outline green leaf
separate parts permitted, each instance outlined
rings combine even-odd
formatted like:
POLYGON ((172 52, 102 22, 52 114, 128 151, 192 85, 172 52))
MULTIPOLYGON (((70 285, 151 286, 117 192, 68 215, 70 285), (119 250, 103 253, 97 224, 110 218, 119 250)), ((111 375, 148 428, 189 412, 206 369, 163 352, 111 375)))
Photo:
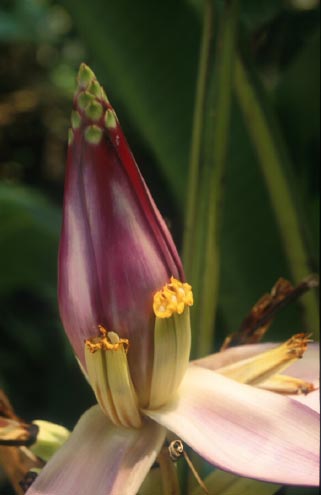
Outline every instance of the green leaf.
POLYGON ((49 203, 47 199, 37 192, 20 187, 0 184, 0 249, 1 253, 0 262, 0 295, 18 289, 26 288, 40 291, 46 291, 51 294, 55 293, 56 281, 56 267, 60 222, 60 211, 49 203))

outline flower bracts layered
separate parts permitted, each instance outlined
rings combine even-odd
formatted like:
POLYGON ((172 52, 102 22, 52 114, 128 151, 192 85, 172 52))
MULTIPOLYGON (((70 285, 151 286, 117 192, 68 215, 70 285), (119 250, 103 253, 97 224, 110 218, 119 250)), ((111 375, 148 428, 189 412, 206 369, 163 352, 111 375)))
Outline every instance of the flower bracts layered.
POLYGON ((98 323, 111 331, 117 329, 118 335, 131 341, 131 350, 128 355, 134 387, 139 390, 142 402, 146 402, 152 368, 154 316, 152 310, 152 295, 167 282, 171 276, 184 280, 183 269, 175 246, 166 225, 152 199, 128 146, 113 108, 93 73, 86 65, 82 64, 78 76, 78 84, 74 100, 70 133, 65 186, 63 221, 59 254, 59 305, 62 322, 76 354, 85 370, 84 340, 98 335, 98 323))

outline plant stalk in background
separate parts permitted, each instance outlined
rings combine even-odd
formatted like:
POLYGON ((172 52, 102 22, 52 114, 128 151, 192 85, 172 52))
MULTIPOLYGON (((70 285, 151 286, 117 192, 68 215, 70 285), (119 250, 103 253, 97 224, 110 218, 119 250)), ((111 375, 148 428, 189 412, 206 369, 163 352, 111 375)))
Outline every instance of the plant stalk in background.
POLYGON ((213 346, 219 285, 220 245, 220 222, 222 213, 224 181, 228 142, 236 36, 238 13, 238 0, 225 3, 221 17, 220 31, 217 37, 216 63, 213 62, 213 42, 214 2, 204 2, 203 36, 194 122, 193 140, 191 154, 187 208, 186 227, 183 250, 183 259, 193 286, 197 301, 192 321, 195 332, 194 337, 193 353, 196 357, 210 352, 213 346), (204 114, 204 104, 208 105, 204 114))

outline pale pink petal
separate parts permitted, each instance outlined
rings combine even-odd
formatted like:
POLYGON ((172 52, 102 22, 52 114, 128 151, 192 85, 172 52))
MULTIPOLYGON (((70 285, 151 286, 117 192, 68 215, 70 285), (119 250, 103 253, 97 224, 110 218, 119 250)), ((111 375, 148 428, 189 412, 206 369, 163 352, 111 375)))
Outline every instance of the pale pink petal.
POLYGON ((310 343, 302 359, 297 360, 297 361, 286 369, 285 374, 308 381, 313 382, 319 378, 320 372, 320 348, 319 343, 310 343))
POLYGON ((241 384, 208 370, 193 365, 188 370, 180 388, 176 400, 155 411, 145 411, 148 416, 172 431, 208 461, 224 470, 231 471, 242 476, 284 484, 317 485, 319 478, 319 415, 310 409, 289 398, 241 384))
POLYGON ((100 410, 98 406, 94 406, 81 417, 70 438, 48 463, 28 491, 28 495, 135 495, 153 463, 165 439, 165 429, 151 422, 146 423, 141 429, 127 429, 115 426, 110 423, 100 410))
POLYGON ((318 382, 314 382, 314 384, 316 388, 317 389, 305 395, 304 394, 292 395, 290 397, 295 400, 309 407, 318 413, 320 413, 320 395, 319 384, 318 382))

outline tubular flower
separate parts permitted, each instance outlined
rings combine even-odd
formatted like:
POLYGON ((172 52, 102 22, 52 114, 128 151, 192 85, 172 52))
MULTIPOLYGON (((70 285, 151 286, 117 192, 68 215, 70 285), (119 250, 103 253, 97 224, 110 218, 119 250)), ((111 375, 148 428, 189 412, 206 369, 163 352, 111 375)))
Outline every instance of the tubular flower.
MULTIPOLYGON (((227 363, 212 366, 213 359, 189 364, 191 337, 189 312, 193 302, 192 287, 185 282, 181 263, 172 239, 135 164, 113 109, 91 70, 83 64, 80 69, 72 116, 66 177, 63 222, 59 258, 59 304, 63 324, 82 369, 92 388, 98 403, 82 416, 70 437, 57 454, 50 460, 28 492, 29 495, 57 494, 135 495, 161 449, 168 431, 173 432, 211 463, 223 469, 248 477, 288 484, 314 485, 318 483, 318 453, 319 413, 306 405, 259 387, 260 378, 252 376, 255 365, 242 363, 239 372, 224 369, 227 363), (246 374, 248 365, 252 371, 246 374)), ((261 381, 268 380, 302 355, 306 346, 306 338, 300 335, 290 344, 269 354, 266 360, 259 360, 261 381)))

